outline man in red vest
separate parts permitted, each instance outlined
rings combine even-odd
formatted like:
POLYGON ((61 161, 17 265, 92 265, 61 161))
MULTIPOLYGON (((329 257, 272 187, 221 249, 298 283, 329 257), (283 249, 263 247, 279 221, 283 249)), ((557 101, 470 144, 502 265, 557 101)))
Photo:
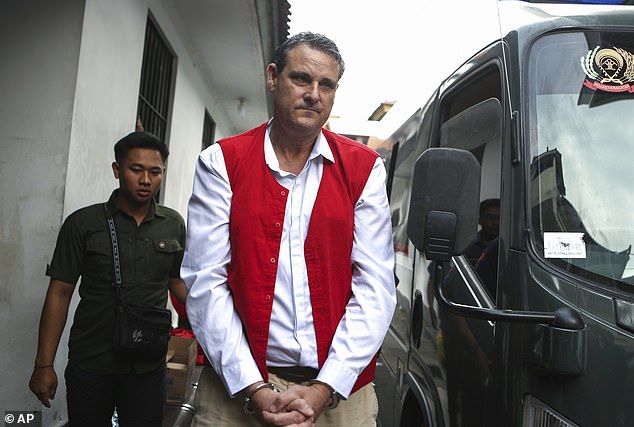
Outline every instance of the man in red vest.
POLYGON ((372 383, 376 356, 396 306, 390 217, 385 187, 385 169, 379 155, 362 144, 322 129, 330 114, 344 65, 335 43, 320 34, 300 33, 283 42, 267 70, 267 85, 274 98, 274 115, 270 121, 241 135, 225 138, 202 152, 199 156, 193 191, 189 204, 187 245, 181 272, 189 290, 187 313, 195 334, 212 366, 203 369, 197 394, 195 425, 200 426, 375 426, 378 409, 372 383))

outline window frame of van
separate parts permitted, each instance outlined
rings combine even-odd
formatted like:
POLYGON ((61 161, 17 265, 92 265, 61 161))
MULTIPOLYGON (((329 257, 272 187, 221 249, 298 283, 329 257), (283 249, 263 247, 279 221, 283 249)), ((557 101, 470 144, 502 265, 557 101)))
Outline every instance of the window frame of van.
MULTIPOLYGON (((497 41, 486 49, 499 49, 499 54, 493 54, 482 62, 474 64, 473 60, 466 63, 464 67, 465 71, 452 79, 450 86, 443 85, 445 89, 439 94, 430 143, 431 148, 440 146, 441 139, 440 130, 445 122, 461 112, 476 105, 480 102, 493 97, 499 100, 502 110, 502 121, 508 108, 508 101, 505 88, 507 76, 504 62, 500 58, 503 53, 503 42, 497 41), (447 110, 447 103, 451 102, 452 106, 456 106, 456 99, 464 98, 465 88, 476 88, 483 80, 489 78, 499 84, 499 88, 487 92, 485 96, 472 96, 466 108, 463 100, 462 108, 447 110)), ((492 308, 496 306, 497 295, 491 295, 473 267, 464 256, 460 255, 453 260, 454 267, 464 272, 463 279, 476 297, 480 307, 492 308)), ((502 190, 501 186, 503 162, 502 153, 503 148, 500 146, 499 169, 499 197, 502 201, 502 190)), ((506 130, 503 125, 500 144, 504 144, 506 130)), ((500 208, 500 232, 504 213, 503 204, 500 208)), ((452 144, 443 146, 458 148, 463 148, 463 145, 452 144)), ((499 277, 496 286, 496 294, 500 292, 499 277)))

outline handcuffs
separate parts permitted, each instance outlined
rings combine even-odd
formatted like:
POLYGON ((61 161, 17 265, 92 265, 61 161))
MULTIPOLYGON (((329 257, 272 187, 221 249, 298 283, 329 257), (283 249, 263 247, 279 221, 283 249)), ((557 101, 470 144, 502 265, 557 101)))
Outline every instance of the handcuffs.
MULTIPOLYGON (((270 389, 278 393, 282 391, 274 384, 269 382, 265 382, 256 386, 251 392, 245 394, 242 404, 243 411, 247 414, 254 414, 255 412, 251 407, 251 401, 257 392, 263 389, 270 389)), ((328 383, 313 379, 306 382, 305 384, 309 386, 316 384, 322 385, 326 387, 330 393, 331 401, 326 408, 329 410, 335 409, 340 403, 341 397, 328 383)))
POLYGON ((331 410, 336 408, 339 404, 341 399, 341 395, 334 390, 330 385, 322 381, 316 380, 317 379, 307 380, 306 384, 309 386, 316 384, 323 385, 329 390, 331 398, 331 402, 329 404, 325 409, 331 410))
POLYGON ((250 404, 253 397, 257 392, 263 389, 270 389, 276 392, 282 392, 275 384, 269 382, 265 382, 256 386, 251 392, 245 394, 242 404, 243 411, 247 414, 253 414, 256 412, 251 408, 250 404))

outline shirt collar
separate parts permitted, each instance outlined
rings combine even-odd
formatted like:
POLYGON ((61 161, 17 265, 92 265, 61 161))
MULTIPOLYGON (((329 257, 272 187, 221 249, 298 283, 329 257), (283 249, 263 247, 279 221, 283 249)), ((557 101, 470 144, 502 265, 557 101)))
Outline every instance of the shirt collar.
MULTIPOLYGON (((334 156, 330 147, 322 131, 321 130, 313 146, 308 159, 309 161, 321 156, 333 163, 334 163, 334 156)), ((268 166, 273 170, 280 171, 279 162, 274 151, 270 137, 270 130, 273 119, 272 117, 267 126, 264 141, 265 160, 268 166)))
MULTIPOLYGON (((105 214, 106 217, 114 215, 121 211, 121 208, 117 201, 117 196, 119 192, 119 189, 115 189, 112 193, 106 205, 105 214)), ((156 204, 152 198, 150 208, 148 214, 144 220, 145 221, 151 220, 155 217, 165 217, 160 205, 156 204)))

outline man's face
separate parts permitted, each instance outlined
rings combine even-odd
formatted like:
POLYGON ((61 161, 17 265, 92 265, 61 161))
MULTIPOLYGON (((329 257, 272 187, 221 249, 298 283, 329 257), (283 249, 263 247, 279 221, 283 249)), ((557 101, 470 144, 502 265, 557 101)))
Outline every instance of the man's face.
POLYGON ((164 170, 164 164, 159 150, 140 148, 134 148, 129 151, 127 155, 120 163, 114 162, 112 165, 115 178, 119 180, 120 187, 119 198, 120 203, 124 205, 139 206, 149 205, 153 196, 154 196, 160 187, 162 181, 164 170))
POLYGON ((287 63, 280 74, 274 64, 270 64, 267 69, 268 75, 267 83, 270 91, 274 92, 275 114, 275 120, 279 120, 283 124, 298 131, 310 133, 318 132, 327 120, 333 107, 339 74, 339 64, 328 54, 305 45, 297 45, 288 52, 287 63))
POLYGON ((498 236, 499 232, 500 216, 500 208, 496 207, 489 207, 484 210, 483 214, 480 218, 480 224, 483 230, 487 235, 492 236, 498 236))

